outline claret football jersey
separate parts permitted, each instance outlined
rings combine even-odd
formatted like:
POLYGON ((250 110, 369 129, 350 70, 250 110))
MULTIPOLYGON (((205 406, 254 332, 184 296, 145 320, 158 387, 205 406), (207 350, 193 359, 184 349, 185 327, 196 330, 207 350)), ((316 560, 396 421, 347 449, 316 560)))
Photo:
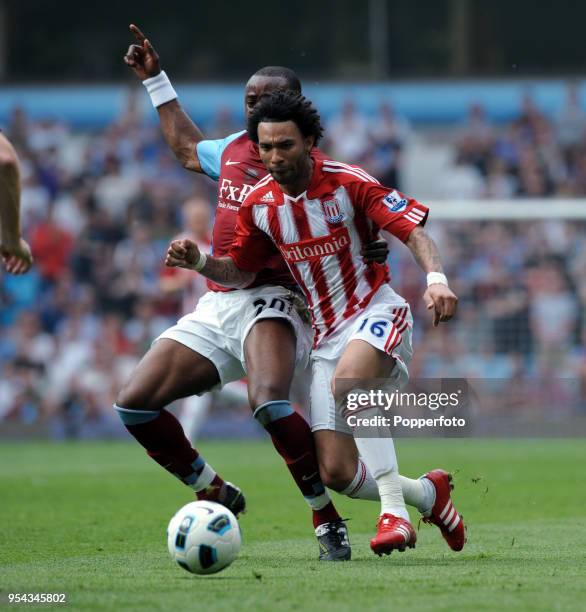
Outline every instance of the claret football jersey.
POLYGON ((364 308, 382 284, 390 281, 388 264, 366 263, 360 254, 362 247, 375 238, 380 227, 405 242, 416 226, 425 224, 428 214, 427 207, 395 190, 384 186, 360 168, 331 160, 315 160, 311 183, 305 192, 294 198, 283 193, 275 180, 269 174, 248 192, 239 213, 234 242, 229 254, 239 269, 258 272, 268 256, 272 256, 276 246, 307 299, 312 315, 316 347, 339 327, 342 322, 364 308))

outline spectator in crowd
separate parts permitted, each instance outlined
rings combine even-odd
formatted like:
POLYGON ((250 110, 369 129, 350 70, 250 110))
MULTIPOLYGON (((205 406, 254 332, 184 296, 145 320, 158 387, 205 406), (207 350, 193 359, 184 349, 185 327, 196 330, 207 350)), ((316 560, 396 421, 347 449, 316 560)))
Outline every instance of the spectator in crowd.
POLYGON ((537 198, 552 196, 586 196, 586 117, 580 103, 579 91, 576 84, 569 84, 564 105, 557 116, 549 119, 538 107, 530 92, 526 91, 522 98, 518 117, 503 126, 497 126, 489 122, 482 106, 478 104, 471 105, 468 116, 455 141, 454 152, 455 164, 443 174, 443 187, 441 195, 445 197, 457 197, 461 189, 478 197, 503 198, 518 196, 537 198))
POLYGON ((53 214, 53 209, 51 205, 47 211, 46 218, 38 223, 31 234, 31 249, 42 279, 47 283, 54 284, 70 264, 70 258, 73 247, 73 236, 59 224, 54 221, 53 214))
POLYGON ((556 122, 557 137, 562 148, 565 152, 583 143, 586 132, 586 116, 581 106, 578 85, 575 83, 570 83, 567 88, 565 104, 557 117, 556 122))
POLYGON ((326 132, 328 143, 332 157, 348 163, 361 163, 368 152, 370 141, 370 131, 368 121, 357 109, 352 99, 348 99, 344 104, 340 113, 331 119, 327 127, 326 132))
POLYGON ((482 197, 484 191, 485 185, 482 175, 476 164, 472 163, 469 159, 467 150, 457 152, 454 162, 448 170, 443 174, 440 187, 440 193, 442 197, 456 200, 461 199, 474 199, 482 197))
POLYGON ((383 184, 400 189, 401 152, 410 136, 410 128, 408 122, 397 115, 389 102, 384 101, 379 105, 378 113, 371 123, 370 132, 370 144, 367 152, 364 156, 363 166, 383 184))

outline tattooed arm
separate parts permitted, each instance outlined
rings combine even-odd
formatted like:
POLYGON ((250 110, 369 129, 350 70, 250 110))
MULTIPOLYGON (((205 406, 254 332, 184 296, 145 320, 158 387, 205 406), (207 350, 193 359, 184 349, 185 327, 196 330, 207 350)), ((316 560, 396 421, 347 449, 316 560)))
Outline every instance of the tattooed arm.
POLYGON ((198 272, 214 282, 227 287, 236 288, 243 288, 249 285, 256 278, 256 273, 243 271, 237 268, 231 257, 216 258, 211 256, 205 256, 205 263, 202 268, 198 269, 201 264, 200 260, 202 256, 197 246, 193 241, 186 239, 172 241, 166 254, 165 265, 169 267, 180 267, 198 272))
MULTIPOLYGON (((411 251, 416 261, 425 273, 436 272, 443 273, 440 255, 434 241, 421 226, 417 226, 410 234, 405 244, 411 251)), ((434 283, 429 285, 423 296, 429 311, 433 309, 433 326, 437 327, 438 323, 450 320, 456 313, 458 299, 448 286, 440 283, 434 283)))
POLYGON ((408 238, 406 244, 411 251, 414 257, 419 265, 425 273, 434 272, 443 272, 440 256, 434 241, 420 225, 413 229, 408 238))

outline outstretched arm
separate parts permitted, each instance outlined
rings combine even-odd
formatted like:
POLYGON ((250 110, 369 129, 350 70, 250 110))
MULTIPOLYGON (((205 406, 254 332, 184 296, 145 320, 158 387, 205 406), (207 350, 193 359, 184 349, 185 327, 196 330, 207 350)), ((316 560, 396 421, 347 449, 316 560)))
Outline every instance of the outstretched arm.
POLYGON ((450 320, 456 312, 457 298, 447 285, 447 280, 442 271, 441 260, 436 245, 422 227, 427 218, 428 210, 424 205, 394 189, 390 189, 374 181, 370 182, 363 179, 352 184, 354 198, 365 213, 378 227, 391 233, 407 245, 419 265, 426 274, 428 287, 423 296, 428 309, 433 311, 433 326, 435 327, 441 322, 450 320))
POLYGON ((421 226, 417 226, 411 232, 405 244, 411 251, 415 259, 424 272, 428 275, 428 287, 424 295, 424 299, 429 310, 433 310, 433 326, 436 327, 441 322, 450 320, 456 313, 458 297, 448 288, 443 269, 440 256, 434 241, 421 226))
POLYGON ((21 238, 20 215, 20 179, 17 155, 10 142, 0 133, 0 252, 7 271, 13 274, 22 274, 28 271, 32 263, 32 256, 28 244, 21 238))
MULTIPOLYGON (((166 141, 183 167, 189 170, 197 172, 203 172, 197 155, 196 144, 205 138, 201 131, 190 118, 183 109, 176 98, 157 105, 157 107, 162 131, 166 141)), ((149 41, 138 27, 131 24, 130 29, 136 40, 136 44, 131 44, 124 58, 125 62, 143 82, 152 79, 166 81, 166 76, 161 71, 159 55, 149 41)))
POLYGON ((165 260, 165 265, 169 267, 180 267, 198 272, 214 282, 227 287, 236 288, 243 288, 249 285, 256 278, 256 273, 243 271, 237 268, 232 258, 228 257, 217 258, 200 253, 199 249, 193 241, 186 239, 171 242, 165 260))

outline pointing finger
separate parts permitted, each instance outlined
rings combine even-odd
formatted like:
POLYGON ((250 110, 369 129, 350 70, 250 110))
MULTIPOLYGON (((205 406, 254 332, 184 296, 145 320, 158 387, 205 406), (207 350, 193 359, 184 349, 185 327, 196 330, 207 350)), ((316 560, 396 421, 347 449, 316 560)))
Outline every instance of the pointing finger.
POLYGON ((136 25, 132 24, 130 24, 129 28, 130 30, 138 41, 142 44, 146 37, 145 36, 142 32, 136 25))

